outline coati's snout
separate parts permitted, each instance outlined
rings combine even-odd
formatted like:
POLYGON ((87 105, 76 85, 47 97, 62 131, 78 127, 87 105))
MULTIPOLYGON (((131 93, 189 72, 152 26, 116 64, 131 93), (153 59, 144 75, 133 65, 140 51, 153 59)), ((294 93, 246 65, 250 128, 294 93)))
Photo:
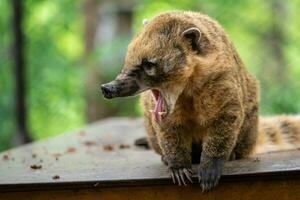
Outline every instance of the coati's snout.
POLYGON ((187 83, 189 78, 192 74, 194 67, 192 58, 199 54, 200 50, 198 48, 201 38, 201 30, 192 24, 180 23, 176 23, 172 20, 168 22, 159 23, 159 18, 144 25, 144 29, 134 38, 128 46, 125 62, 121 73, 115 80, 109 83, 102 85, 101 88, 104 97, 110 99, 116 97, 132 96, 138 94, 147 90, 151 90, 153 99, 155 103, 153 110, 158 122, 162 115, 173 111, 177 99, 184 89, 187 83))
POLYGON ((102 93, 105 98, 109 99, 117 97, 121 97, 130 96, 134 95, 138 93, 140 89, 140 87, 135 79, 129 76, 125 76, 127 75, 123 76, 118 76, 117 79, 105 84, 101 85, 101 89, 102 93))

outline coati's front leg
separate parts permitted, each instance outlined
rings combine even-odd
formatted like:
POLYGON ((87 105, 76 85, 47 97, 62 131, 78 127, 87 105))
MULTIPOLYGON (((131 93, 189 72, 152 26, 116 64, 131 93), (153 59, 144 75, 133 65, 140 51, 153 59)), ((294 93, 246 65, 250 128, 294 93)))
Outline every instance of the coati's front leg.
POLYGON ((172 178, 174 183, 178 183, 179 185, 184 184, 182 185, 187 185, 186 179, 192 183, 191 156, 192 138, 186 135, 183 128, 178 126, 174 127, 167 128, 162 131, 158 132, 157 136, 161 149, 162 149, 163 159, 167 164, 172 178))
POLYGON ((156 133, 153 127, 153 125, 151 121, 151 116, 149 116, 146 114, 144 114, 144 124, 147 134, 147 139, 150 147, 157 153, 161 155, 162 155, 161 149, 158 143, 157 136, 156 138, 156 133))
POLYGON ((235 145, 237 138, 238 132, 240 128, 242 119, 240 108, 230 107, 232 108, 226 108, 222 114, 215 120, 209 128, 207 134, 204 138, 200 164, 198 168, 198 177, 203 191, 208 190, 217 185, 223 171, 224 163, 229 157, 231 152, 235 145))
MULTIPOLYGON (((167 165, 169 165, 168 164, 163 154, 162 155, 162 150, 159 143, 156 131, 154 129, 153 122, 151 120, 151 116, 146 113, 144 115, 144 124, 147 134, 147 146, 148 144, 150 148, 154 150, 157 154, 161 155, 161 159, 164 164, 167 165)), ((145 141, 144 142, 145 144, 145 141)))

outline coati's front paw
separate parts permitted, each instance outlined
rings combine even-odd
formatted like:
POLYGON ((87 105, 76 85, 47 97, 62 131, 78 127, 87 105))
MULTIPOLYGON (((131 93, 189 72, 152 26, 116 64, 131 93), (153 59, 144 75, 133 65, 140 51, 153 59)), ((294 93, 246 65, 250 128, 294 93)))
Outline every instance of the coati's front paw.
POLYGON ((206 156, 202 156, 200 164, 198 168, 198 178, 203 192, 207 191, 211 189, 217 185, 221 176, 223 170, 225 158, 210 158, 206 156))
POLYGON ((169 171, 172 178, 174 184, 178 183, 179 186, 183 185, 187 186, 186 178, 189 182, 193 183, 192 178, 193 173, 191 169, 192 168, 178 167, 169 167, 169 171))

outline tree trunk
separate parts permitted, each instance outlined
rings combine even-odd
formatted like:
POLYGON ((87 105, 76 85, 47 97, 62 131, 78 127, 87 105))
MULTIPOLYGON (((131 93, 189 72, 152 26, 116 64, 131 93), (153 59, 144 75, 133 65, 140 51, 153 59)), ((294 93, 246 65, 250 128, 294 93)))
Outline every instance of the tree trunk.
POLYGON ((287 80, 287 64, 285 59, 284 50, 285 38, 285 34, 284 29, 285 31, 286 17, 287 11, 286 2, 279 0, 271 0, 269 4, 271 13, 270 26, 268 31, 263 39, 266 49, 267 54, 266 55, 266 62, 263 71, 263 75, 262 79, 270 83, 276 83, 279 85, 284 85, 287 80))
POLYGON ((22 28, 23 16, 23 10, 22 1, 14 0, 12 3, 13 21, 12 19, 13 25, 13 32, 14 36, 13 51, 15 64, 15 111, 17 131, 15 135, 14 141, 14 145, 17 146, 31 141, 31 137, 28 133, 27 124, 26 96, 26 80, 25 75, 24 48, 24 37, 22 28))
POLYGON ((100 0, 84 0, 84 7, 85 29, 85 57, 84 57, 87 70, 86 71, 85 87, 86 109, 86 117, 88 122, 95 121, 103 117, 104 107, 101 103, 100 95, 99 90, 99 86, 101 82, 101 77, 99 73, 95 70, 96 64, 90 58, 94 50, 95 43, 95 39, 97 27, 97 22, 98 18, 97 14, 100 4, 100 0))

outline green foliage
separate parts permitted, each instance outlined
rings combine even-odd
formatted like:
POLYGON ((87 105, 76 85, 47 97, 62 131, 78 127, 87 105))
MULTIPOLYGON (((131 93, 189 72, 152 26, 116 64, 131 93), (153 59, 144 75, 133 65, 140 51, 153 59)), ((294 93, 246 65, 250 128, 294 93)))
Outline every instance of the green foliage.
POLYGON ((27 0, 25 4, 25 13, 27 13, 24 25, 26 40, 27 42, 25 47, 27 60, 28 94, 29 124, 30 131, 35 139, 43 138, 63 132, 83 125, 85 120, 83 115, 84 111, 84 100, 83 96, 84 78, 84 66, 80 61, 83 51, 82 23, 80 13, 80 4, 71 0, 57 1, 41 1, 27 0))
MULTIPOLYGON (((80 61, 83 49, 82 23, 80 15, 80 2, 75 2, 71 0, 57 1, 40 1, 28 0, 24 1, 24 24, 26 69, 27 95, 27 104, 29 119, 28 125, 30 133, 34 139, 38 139, 61 133, 68 130, 83 126, 85 122, 84 114, 84 106, 85 104, 83 96, 84 78, 84 66, 80 61)), ((11 35, 11 1, 5 0, 0 2, 0 28, 1 32, 0 39, 1 44, 0 57, 0 89, 1 93, 0 106, 0 151, 7 148, 12 144, 10 142, 15 131, 14 126, 14 110, 13 106, 14 98, 13 61, 11 53, 12 38, 11 35)))
POLYGON ((12 73, 13 69, 11 67, 12 62, 11 57, 10 46, 12 38, 11 37, 11 26, 10 21, 11 15, 9 1, 5 0, 6 1, 0 1, 0 48, 0 95, 1 93, 0 100, 0 151, 9 147, 11 143, 11 139, 13 135, 14 131, 14 123, 13 119, 14 115, 13 104, 13 89, 14 87, 12 79, 12 73))

